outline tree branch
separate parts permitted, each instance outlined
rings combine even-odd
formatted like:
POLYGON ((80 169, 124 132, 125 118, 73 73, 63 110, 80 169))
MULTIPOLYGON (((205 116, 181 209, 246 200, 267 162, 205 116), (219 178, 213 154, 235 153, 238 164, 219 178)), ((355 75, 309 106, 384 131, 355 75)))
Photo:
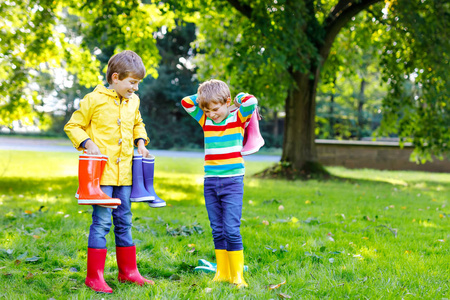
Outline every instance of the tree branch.
POLYGON ((336 5, 330 12, 324 23, 325 37, 322 45, 319 52, 324 62, 327 58, 332 45, 337 35, 342 28, 355 16, 360 12, 366 9, 377 2, 381 2, 383 0, 340 0, 336 5))
POLYGON ((249 5, 243 4, 238 0, 225 0, 237 10, 245 16, 250 19, 252 14, 252 9, 249 5))

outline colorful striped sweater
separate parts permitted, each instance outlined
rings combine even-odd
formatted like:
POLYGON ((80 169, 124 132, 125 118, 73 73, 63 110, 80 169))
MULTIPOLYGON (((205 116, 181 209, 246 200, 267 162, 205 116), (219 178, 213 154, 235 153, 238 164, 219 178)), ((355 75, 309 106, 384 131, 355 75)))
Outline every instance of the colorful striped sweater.
POLYGON ((205 173, 205 177, 227 177, 245 175, 244 161, 240 152, 243 146, 243 140, 245 124, 251 117, 257 105, 257 99, 252 95, 241 93, 235 98, 235 102, 241 104, 239 109, 229 113, 226 119, 219 123, 215 123, 210 119, 206 115, 199 107, 197 101, 197 95, 188 96, 182 99, 181 103, 184 109, 202 126, 204 133, 205 155, 205 162, 204 167, 205 173))

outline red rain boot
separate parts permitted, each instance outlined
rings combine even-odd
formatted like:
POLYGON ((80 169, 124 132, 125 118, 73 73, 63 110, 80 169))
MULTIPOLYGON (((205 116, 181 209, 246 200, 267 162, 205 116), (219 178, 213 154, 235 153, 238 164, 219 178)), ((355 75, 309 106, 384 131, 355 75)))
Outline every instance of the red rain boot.
POLYGON ((132 246, 128 247, 116 247, 116 254, 118 267, 119 271, 118 278, 119 282, 131 282, 135 283, 139 285, 149 284, 154 285, 154 282, 145 278, 141 276, 137 268, 136 257, 136 246, 132 246))
POLYGON ((101 155, 92 155, 82 154, 79 158, 79 164, 78 177, 79 183, 78 196, 78 204, 85 205, 96 205, 100 204, 105 205, 120 205, 121 203, 120 199, 116 198, 111 198, 102 191, 100 187, 100 179, 102 175, 102 162, 103 160, 101 155))
POLYGON ((243 149, 241 151, 242 156, 249 155, 257 152, 264 144, 264 140, 260 134, 259 125, 260 116, 257 107, 253 113, 248 124, 245 129, 243 145, 243 149))
POLYGON ((97 292, 108 293, 113 293, 113 290, 109 287, 105 281, 103 276, 106 256, 107 252, 107 249, 100 249, 88 248, 87 261, 87 275, 85 283, 88 287, 97 292))

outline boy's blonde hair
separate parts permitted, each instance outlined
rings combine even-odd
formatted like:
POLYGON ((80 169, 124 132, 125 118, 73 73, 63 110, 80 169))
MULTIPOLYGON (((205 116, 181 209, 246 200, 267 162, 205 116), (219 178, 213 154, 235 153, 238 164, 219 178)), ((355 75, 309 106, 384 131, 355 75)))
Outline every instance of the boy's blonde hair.
POLYGON ((134 52, 130 50, 126 50, 114 55, 109 59, 108 64, 106 76, 109 84, 112 84, 112 75, 117 72, 119 76, 119 80, 122 80, 128 77, 132 77, 137 79, 141 79, 145 78, 146 70, 142 60, 139 55, 134 52))
POLYGON ((208 108, 211 103, 215 103, 224 104, 226 103, 228 98, 231 98, 230 90, 226 83, 222 81, 214 79, 201 83, 198 89, 197 96, 197 100, 198 104, 201 109, 208 108))

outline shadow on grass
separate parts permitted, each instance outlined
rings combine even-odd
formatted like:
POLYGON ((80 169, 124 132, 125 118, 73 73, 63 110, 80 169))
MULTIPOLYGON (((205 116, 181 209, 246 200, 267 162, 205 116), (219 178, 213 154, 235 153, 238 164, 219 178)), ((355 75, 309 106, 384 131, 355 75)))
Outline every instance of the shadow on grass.
POLYGON ((443 191, 446 190, 450 190, 450 181, 427 178, 399 178, 392 176, 375 176, 371 178, 355 178, 351 176, 344 176, 346 175, 339 176, 333 175, 329 180, 337 182, 345 182, 345 183, 362 185, 367 184, 372 184, 385 185, 405 187, 413 188, 417 188, 422 190, 427 189, 443 191))
MULTIPOLYGON (((10 202, 18 205, 25 202, 28 206, 32 203, 41 201, 48 202, 76 203, 75 194, 78 187, 78 180, 75 175, 70 177, 61 177, 45 179, 45 178, 34 179, 30 178, 12 177, 0 178, 0 195, 4 202, 10 202)), ((177 180, 161 177, 155 186, 156 194, 170 204, 180 206, 195 206, 204 205, 203 190, 203 185, 194 184, 190 181, 177 180)))
POLYGON ((57 197, 72 198, 74 195, 78 186, 77 178, 72 176, 73 177, 62 177, 45 179, 43 178, 36 179, 15 177, 0 178, 0 194, 22 198, 28 196, 36 197, 36 195, 44 195, 57 197))
POLYGON ((327 168, 328 172, 326 176, 322 176, 322 174, 306 176, 288 177, 284 173, 279 177, 273 174, 261 174, 265 171, 251 175, 252 178, 266 180, 278 180, 288 182, 293 182, 297 181, 302 182, 314 181, 319 182, 341 182, 351 184, 356 184, 360 185, 367 184, 377 184, 395 186, 400 186, 424 189, 445 190, 450 190, 450 175, 443 173, 415 172, 416 171, 395 171, 368 169, 347 169, 339 167, 330 167, 332 168, 327 168))

